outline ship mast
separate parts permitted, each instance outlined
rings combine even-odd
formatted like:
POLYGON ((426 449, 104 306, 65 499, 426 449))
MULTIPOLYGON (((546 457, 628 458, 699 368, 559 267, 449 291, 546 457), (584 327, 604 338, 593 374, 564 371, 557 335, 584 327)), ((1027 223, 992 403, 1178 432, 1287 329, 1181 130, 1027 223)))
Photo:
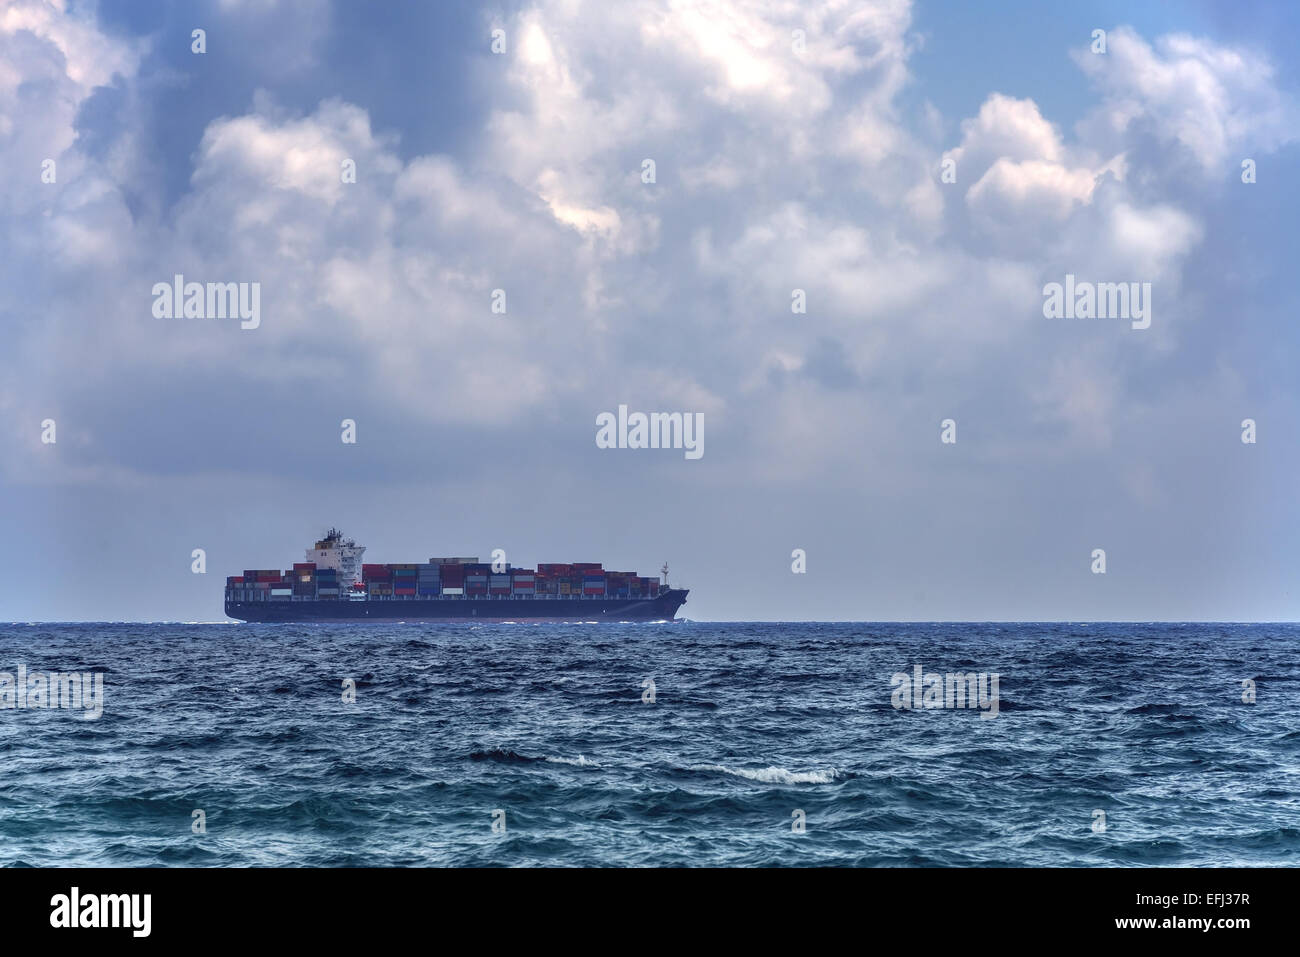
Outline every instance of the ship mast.
POLYGON ((667 562, 665 562, 661 569, 661 573, 663 577, 663 584, 665 588, 669 587, 668 575, 669 571, 669 567, 667 562))

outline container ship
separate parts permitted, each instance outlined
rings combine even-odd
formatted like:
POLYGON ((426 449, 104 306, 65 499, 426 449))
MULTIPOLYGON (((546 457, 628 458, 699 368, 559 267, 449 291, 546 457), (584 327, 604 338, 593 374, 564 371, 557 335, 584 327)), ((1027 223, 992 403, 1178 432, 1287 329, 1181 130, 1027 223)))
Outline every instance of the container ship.
POLYGON ((463 619, 482 621, 672 620, 686 600, 688 589, 668 587, 666 563, 661 570, 663 579, 607 570, 599 563, 538 564, 536 569, 480 563, 477 557, 434 557, 423 563, 367 564, 362 561, 366 549, 333 528, 304 555, 306 560, 285 571, 252 569, 227 578, 224 605, 227 617, 247 622, 338 622, 384 620, 463 619))

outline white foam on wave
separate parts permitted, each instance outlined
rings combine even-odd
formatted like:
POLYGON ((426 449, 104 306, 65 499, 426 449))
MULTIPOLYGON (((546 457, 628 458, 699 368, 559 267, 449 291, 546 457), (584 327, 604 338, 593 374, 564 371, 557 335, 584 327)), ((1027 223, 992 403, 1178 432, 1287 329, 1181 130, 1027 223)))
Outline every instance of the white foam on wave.
POLYGON ((545 762, 584 767, 599 767, 599 763, 585 759, 584 755, 579 755, 576 759, 572 758, 558 757, 546 757, 545 762))
POLYGON ((721 765, 700 765, 692 768, 692 770, 724 773, 763 783, 776 784, 819 784, 830 783, 840 776, 840 772, 834 768, 823 770, 792 772, 787 769, 775 766, 759 769, 733 768, 721 765))

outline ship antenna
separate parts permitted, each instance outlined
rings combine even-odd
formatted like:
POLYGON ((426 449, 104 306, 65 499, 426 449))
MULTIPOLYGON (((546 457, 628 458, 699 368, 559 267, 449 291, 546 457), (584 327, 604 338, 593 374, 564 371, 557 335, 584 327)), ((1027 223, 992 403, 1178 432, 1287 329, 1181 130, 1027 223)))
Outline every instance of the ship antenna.
POLYGON ((669 567, 667 562, 665 562, 661 570, 661 574, 663 575, 663 583, 665 587, 668 587, 669 583, 668 579, 669 567))

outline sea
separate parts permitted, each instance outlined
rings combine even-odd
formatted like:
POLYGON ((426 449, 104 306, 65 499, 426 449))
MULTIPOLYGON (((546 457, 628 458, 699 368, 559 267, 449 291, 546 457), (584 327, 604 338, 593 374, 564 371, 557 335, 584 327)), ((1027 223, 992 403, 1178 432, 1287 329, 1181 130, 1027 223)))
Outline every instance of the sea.
POLYGON ((1300 864, 1300 626, 1292 624, 1102 623, 676 623, 263 625, 218 623, 0 624, 0 862, 7 866, 432 866, 664 867, 1271 866, 1300 864))

